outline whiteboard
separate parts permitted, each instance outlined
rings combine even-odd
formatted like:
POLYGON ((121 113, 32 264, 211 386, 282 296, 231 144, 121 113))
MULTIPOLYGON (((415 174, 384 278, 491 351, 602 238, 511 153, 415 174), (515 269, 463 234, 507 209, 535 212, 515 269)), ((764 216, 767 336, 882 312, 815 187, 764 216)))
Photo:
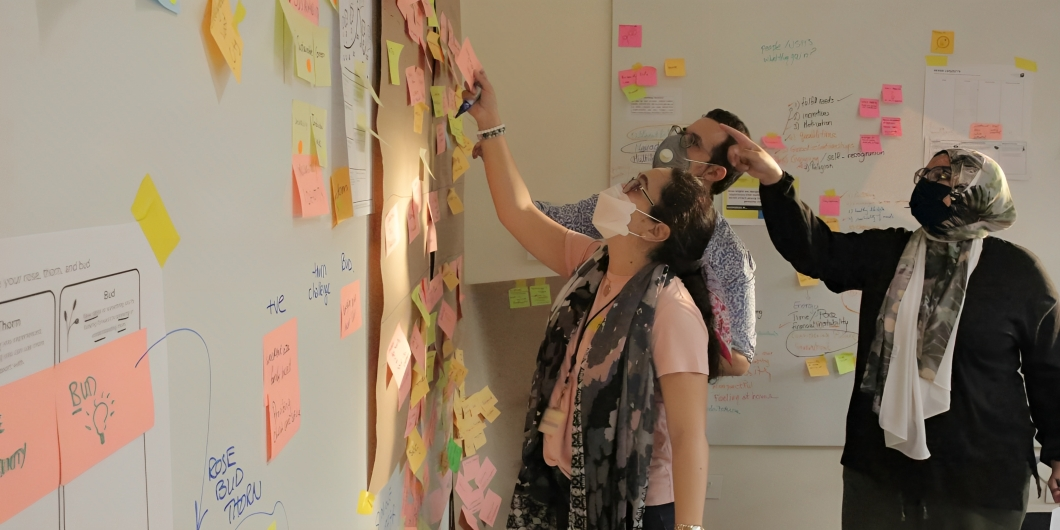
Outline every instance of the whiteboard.
MULTIPOLYGON (((328 159, 324 161, 324 179, 348 163, 338 52, 331 54, 332 87, 315 88, 295 77, 289 61, 285 68, 280 10, 277 2, 246 2, 246 18, 238 28, 245 44, 241 82, 211 56, 212 39, 203 30, 207 1, 181 0, 181 13, 175 16, 155 0, 5 2, 0 15, 0 45, 19 52, 6 56, 0 76, 0 123, 5 141, 0 144, 0 239, 134 223, 130 208, 143 175, 150 174, 182 239, 160 272, 164 327, 148 325, 148 341, 176 328, 193 328, 205 342, 190 333, 175 333, 165 340, 169 389, 156 384, 156 404, 163 397, 172 465, 170 510, 161 521, 119 519, 109 504, 87 508, 76 521, 68 517, 65 528, 265 530, 274 520, 278 528, 368 528, 375 520, 355 513, 357 494, 367 486, 367 329, 339 339, 339 289, 356 280, 367 286, 367 217, 352 218, 332 229, 330 216, 299 218, 292 217, 291 116, 293 98, 328 110, 328 159), (266 420, 262 394, 262 337, 293 317, 298 319, 301 427, 274 460, 266 462, 266 420), (219 482, 234 475, 210 477, 208 465, 223 458, 242 471, 236 504, 228 494, 219 500, 219 482)), ((340 18, 327 0, 320 2, 320 25, 330 28, 331 49, 339 50, 340 18)), ((98 477, 91 487, 113 496, 115 478, 98 477)), ((123 240, 145 245, 139 226, 133 224, 123 240)), ((29 522, 0 528, 63 528, 29 522)), ((126 506, 127 513, 143 513, 144 506, 126 506)))
MULTIPOLYGON (((772 0, 741 2, 678 0, 651 3, 615 0, 612 8, 611 179, 623 179, 651 163, 650 153, 672 123, 688 124, 715 107, 733 111, 745 121, 756 141, 768 132, 785 133, 786 150, 776 156, 781 165, 799 179, 799 196, 817 212, 818 198, 830 189, 841 196, 840 226, 845 232, 892 226, 916 226, 905 207, 913 186, 912 175, 924 162, 923 120, 926 64, 932 29, 955 31, 955 51, 948 65, 1013 65, 1016 56, 1038 61, 1034 76, 1033 122, 1028 135, 1030 180, 1009 182, 1020 215, 1015 227, 996 235, 1025 246, 1040 257, 1053 278, 1060 277, 1060 236, 1046 228, 1060 224, 1060 211, 1054 205, 1060 186, 1050 169, 1060 158, 1060 104, 1051 95, 1060 85, 1059 37, 1050 28, 1060 17, 1060 5, 1047 1, 1027 1, 1002 12, 985 3, 969 3, 956 8, 948 2, 841 2, 817 0, 794 4, 772 0), (901 117, 903 137, 884 137, 882 155, 861 156, 859 134, 880 134, 880 120, 858 117, 859 98, 880 99, 883 84, 902 84, 904 103, 880 105, 881 116, 901 117), (635 113, 618 87, 618 72, 638 63, 658 68, 658 86, 646 88, 648 95, 676 100, 654 117, 635 113), (618 25, 642 24, 642 48, 618 47, 618 25), (668 58, 685 58, 687 76, 670 78, 663 76, 663 61, 668 58)), ((835 352, 856 352, 859 293, 832 294, 825 286, 799 287, 794 270, 774 249, 763 226, 735 226, 735 230, 756 260, 757 356, 747 377, 722 379, 711 391, 709 434, 712 444, 842 446, 845 414, 854 374, 838 375, 833 359, 835 352), (830 376, 809 378, 803 357, 822 354, 830 361, 830 376)))

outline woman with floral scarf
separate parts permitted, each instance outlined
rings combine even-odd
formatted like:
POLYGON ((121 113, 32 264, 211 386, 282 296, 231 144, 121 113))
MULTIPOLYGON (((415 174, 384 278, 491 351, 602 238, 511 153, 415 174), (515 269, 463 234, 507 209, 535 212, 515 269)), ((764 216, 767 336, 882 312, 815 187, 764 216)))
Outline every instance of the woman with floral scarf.
POLYGON ((767 228, 775 248, 801 273, 821 279, 831 291, 862 290, 856 378, 847 416, 844 467, 843 529, 1019 529, 1026 511, 1031 475, 1038 476, 1032 437, 1041 443, 1040 461, 1052 470, 1046 483, 1054 500, 1060 500, 1060 320, 1057 292, 1037 258, 1024 248, 988 235, 1013 225, 1017 214, 1001 167, 983 153, 958 149, 940 151, 916 174, 909 208, 922 227, 914 232, 903 229, 869 230, 859 233, 834 233, 797 199, 792 180, 763 149, 738 131, 727 129, 738 143, 729 153, 734 166, 760 180, 760 194, 767 228))
POLYGON ((478 123, 481 155, 498 217, 515 238, 541 262, 570 280, 556 297, 540 349, 531 387, 520 470, 507 525, 509 529, 694 529, 702 523, 709 451, 705 434, 709 376, 717 376, 722 352, 719 341, 707 330, 714 328, 711 303, 699 261, 713 232, 714 215, 709 188, 686 172, 667 168, 650 170, 601 193, 592 221, 606 238, 602 242, 564 228, 536 209, 508 150, 493 88, 481 70, 475 76, 482 89, 480 100, 469 111, 478 123))

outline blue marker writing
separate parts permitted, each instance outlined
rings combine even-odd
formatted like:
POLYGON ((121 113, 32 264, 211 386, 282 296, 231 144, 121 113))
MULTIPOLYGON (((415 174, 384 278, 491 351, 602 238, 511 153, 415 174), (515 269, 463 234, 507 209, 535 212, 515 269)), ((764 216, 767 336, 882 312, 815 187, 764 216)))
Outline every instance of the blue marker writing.
POLYGON ((475 87, 475 93, 474 97, 470 100, 464 100, 461 105, 456 114, 455 117, 458 117, 469 110, 473 104, 479 100, 482 91, 481 86, 477 85, 475 87))

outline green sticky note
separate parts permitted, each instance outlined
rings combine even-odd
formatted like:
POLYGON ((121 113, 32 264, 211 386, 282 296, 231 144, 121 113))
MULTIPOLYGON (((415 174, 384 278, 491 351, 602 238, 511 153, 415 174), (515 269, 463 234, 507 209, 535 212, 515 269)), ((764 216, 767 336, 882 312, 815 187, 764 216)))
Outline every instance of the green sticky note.
POLYGON ((421 315, 424 321, 428 321, 429 318, 426 306, 423 301, 421 286, 418 283, 412 292, 411 298, 421 315))
POLYGON ((509 294, 509 300, 510 308, 523 308, 531 306, 530 296, 528 288, 524 286, 525 287, 517 287, 509 289, 508 296, 509 294))
POLYGON ((642 87, 638 85, 628 85, 622 89, 629 102, 633 102, 643 98, 647 96, 646 90, 642 87))
POLYGON ((551 305, 552 301, 550 291, 550 287, 547 283, 542 285, 534 285, 529 287, 529 291, 531 306, 551 305))
POLYGON ((449 467, 451 471, 455 473, 459 468, 462 456, 462 448, 451 438, 448 443, 448 455, 447 453, 449 467))
POLYGON ((426 335, 426 344, 431 345, 435 344, 436 340, 436 326, 438 315, 438 311, 430 314, 427 320, 428 325, 426 335))
POLYGON ((834 358, 837 370, 840 375, 848 373, 856 369, 856 355, 853 353, 846 352, 844 353, 836 354, 834 358))

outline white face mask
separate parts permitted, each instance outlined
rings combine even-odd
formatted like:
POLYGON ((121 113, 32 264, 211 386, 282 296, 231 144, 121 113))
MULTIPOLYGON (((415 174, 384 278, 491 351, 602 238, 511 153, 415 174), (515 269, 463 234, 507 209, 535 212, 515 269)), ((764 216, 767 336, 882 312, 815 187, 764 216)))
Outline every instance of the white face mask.
MULTIPOLYGON (((640 237, 644 237, 639 234, 630 232, 628 226, 632 219, 632 213, 639 210, 623 191, 623 184, 617 184, 600 192, 592 220, 593 224, 605 239, 621 235, 631 234, 640 237)), ((654 218, 642 211, 645 215, 654 220, 654 218)))

